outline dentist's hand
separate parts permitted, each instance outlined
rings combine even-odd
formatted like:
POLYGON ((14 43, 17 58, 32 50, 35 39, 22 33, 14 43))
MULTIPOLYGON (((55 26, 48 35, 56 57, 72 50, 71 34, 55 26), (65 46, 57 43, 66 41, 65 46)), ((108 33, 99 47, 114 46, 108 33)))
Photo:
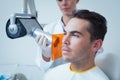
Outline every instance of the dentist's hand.
POLYGON ((44 57, 51 58, 51 45, 48 45, 48 39, 43 35, 38 35, 35 39, 35 40, 39 47, 40 48, 42 49, 42 54, 44 57))

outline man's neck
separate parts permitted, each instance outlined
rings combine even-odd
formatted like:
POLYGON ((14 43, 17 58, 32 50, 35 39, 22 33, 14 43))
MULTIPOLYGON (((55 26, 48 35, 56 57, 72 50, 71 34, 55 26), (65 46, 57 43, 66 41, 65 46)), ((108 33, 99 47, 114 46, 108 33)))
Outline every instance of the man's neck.
POLYGON ((95 63, 94 62, 91 62, 82 64, 78 63, 80 64, 76 63, 71 63, 70 68, 72 71, 81 72, 86 71, 90 69, 95 66, 95 63))

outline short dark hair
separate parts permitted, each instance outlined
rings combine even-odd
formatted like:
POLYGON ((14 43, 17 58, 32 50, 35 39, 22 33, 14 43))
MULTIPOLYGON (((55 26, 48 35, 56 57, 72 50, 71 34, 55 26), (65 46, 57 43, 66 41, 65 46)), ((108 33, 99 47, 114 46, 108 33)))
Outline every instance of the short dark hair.
POLYGON ((107 22, 104 16, 103 16, 98 13, 92 11, 86 10, 78 10, 73 13, 73 17, 77 18, 84 19, 90 22, 90 27, 88 29, 89 34, 90 32, 91 37, 91 41, 93 41, 99 39, 104 40, 104 37, 107 31, 107 22))

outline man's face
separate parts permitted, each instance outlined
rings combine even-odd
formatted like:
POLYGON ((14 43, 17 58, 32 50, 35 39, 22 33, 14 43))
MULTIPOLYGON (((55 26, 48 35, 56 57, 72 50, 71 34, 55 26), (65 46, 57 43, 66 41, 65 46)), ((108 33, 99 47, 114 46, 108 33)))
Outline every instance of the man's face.
POLYGON ((79 0, 57 0, 57 3, 60 9, 64 16, 65 15, 70 15, 71 16, 74 10, 75 12, 76 8, 76 5, 78 1, 79 0))
POLYGON ((88 28, 90 24, 87 20, 75 18, 72 18, 68 23, 66 27, 65 28, 65 35, 62 42, 63 46, 62 47, 62 51, 63 59, 70 62, 76 62, 83 61, 84 63, 84 60, 90 59, 92 51, 92 42, 90 40, 90 34, 87 30, 87 28, 88 28))

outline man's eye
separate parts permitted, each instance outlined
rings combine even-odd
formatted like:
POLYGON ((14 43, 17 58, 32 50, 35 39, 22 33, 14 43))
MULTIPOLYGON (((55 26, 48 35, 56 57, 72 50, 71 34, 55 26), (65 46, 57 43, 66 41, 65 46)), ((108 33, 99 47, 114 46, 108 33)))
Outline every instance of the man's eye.
POLYGON ((77 34, 73 34, 73 36, 78 37, 79 37, 81 36, 77 34))

